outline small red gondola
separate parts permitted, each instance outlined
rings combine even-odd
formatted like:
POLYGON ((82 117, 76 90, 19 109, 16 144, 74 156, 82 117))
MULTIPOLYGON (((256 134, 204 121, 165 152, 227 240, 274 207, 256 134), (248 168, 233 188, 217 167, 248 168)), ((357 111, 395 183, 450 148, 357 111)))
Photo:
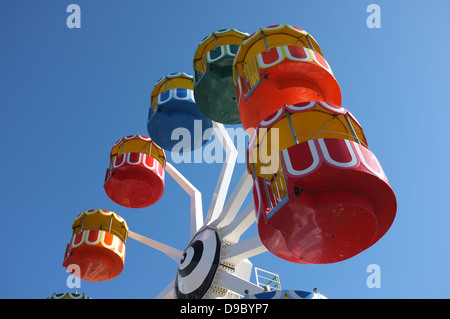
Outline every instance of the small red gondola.
POLYGON ((142 208, 152 205, 160 199, 164 191, 164 180, 165 152, 149 138, 141 135, 131 135, 123 138, 116 142, 113 147, 110 154, 110 165, 106 173, 104 187, 107 194, 113 201, 120 205, 131 208, 142 208))

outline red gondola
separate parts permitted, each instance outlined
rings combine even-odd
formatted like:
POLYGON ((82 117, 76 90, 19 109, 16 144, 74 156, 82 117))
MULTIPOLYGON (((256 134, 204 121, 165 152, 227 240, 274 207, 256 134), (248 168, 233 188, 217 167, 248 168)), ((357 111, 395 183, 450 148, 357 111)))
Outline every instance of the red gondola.
POLYGON ((163 194, 164 190, 164 180, 165 152, 149 138, 141 135, 131 135, 123 138, 116 142, 113 147, 110 154, 110 165, 106 173, 104 187, 107 194, 113 201, 123 206, 131 208, 140 208, 150 206, 159 200, 163 194))

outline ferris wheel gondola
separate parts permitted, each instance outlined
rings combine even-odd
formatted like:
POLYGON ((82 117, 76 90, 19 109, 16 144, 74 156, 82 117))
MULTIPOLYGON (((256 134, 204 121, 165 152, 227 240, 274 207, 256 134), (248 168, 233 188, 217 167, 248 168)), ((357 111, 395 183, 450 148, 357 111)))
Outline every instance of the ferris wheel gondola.
POLYGON ((114 144, 110 153, 110 165, 106 172, 104 186, 105 191, 111 200, 120 205, 131 208, 140 208, 150 206, 159 200, 163 194, 164 190, 164 185, 166 157, 164 150, 157 145, 151 138, 140 135, 131 135, 120 139, 114 144))
POLYGON ((192 75, 182 72, 168 74, 157 81, 154 86, 151 94, 149 111, 147 125, 147 130, 151 138, 161 147, 167 151, 172 151, 173 147, 179 142, 180 135, 186 131, 188 132, 191 138, 188 144, 184 147, 183 151, 188 152, 202 147, 210 138, 210 129, 212 125, 211 119, 207 118, 198 108, 195 102, 194 93, 194 79, 192 75), (197 138, 196 130, 201 131, 197 138), (181 134, 172 135, 177 131, 181 134))
POLYGON ((291 105, 297 103, 313 101, 324 101, 339 106, 341 102, 341 94, 339 86, 328 63, 323 56, 321 48, 311 34, 297 27, 289 25, 273 25, 259 30, 244 39, 235 57, 233 64, 233 75, 236 86, 240 117, 243 127, 251 134, 256 126, 268 116, 286 105, 291 105))
POLYGON ((63 266, 69 269, 69 266, 76 265, 80 269, 74 275, 84 280, 93 282, 109 280, 119 275, 122 271, 124 266, 125 252, 125 245, 128 235, 128 226, 124 219, 114 212, 100 209, 87 210, 77 216, 73 223, 72 228, 73 232, 70 242, 67 246, 64 258, 63 266))
POLYGON ((207 117, 217 122, 225 124, 239 124, 240 120, 236 95, 236 88, 233 81, 233 63, 236 52, 242 42, 248 35, 248 34, 236 29, 225 29, 213 32, 203 39, 199 44, 195 53, 193 61, 195 86, 194 84, 194 94, 197 106, 207 117))

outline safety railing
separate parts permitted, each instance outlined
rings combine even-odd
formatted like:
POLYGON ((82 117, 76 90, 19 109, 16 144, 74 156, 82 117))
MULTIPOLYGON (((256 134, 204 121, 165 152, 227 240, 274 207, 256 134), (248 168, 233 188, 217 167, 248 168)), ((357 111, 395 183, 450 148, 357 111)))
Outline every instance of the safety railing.
POLYGON ((207 70, 207 52, 197 64, 195 67, 195 78, 196 84, 200 81, 206 72, 207 70))
POLYGON ((260 82, 261 81, 260 70, 259 65, 257 60, 257 56, 255 56, 247 63, 246 64, 243 70, 243 79, 242 83, 244 86, 244 98, 248 98, 247 97, 260 82))
POLYGON ((105 231, 114 235, 118 237, 125 243, 127 239, 127 237, 128 231, 124 225, 120 225, 120 230, 124 232, 124 233, 121 232, 112 227, 113 226, 114 216, 113 215, 109 216, 105 216, 105 218, 103 222, 99 224, 89 224, 85 221, 86 217, 87 216, 83 216, 82 223, 73 228, 73 234, 79 233, 79 232, 83 231, 92 230, 96 230, 105 231))
POLYGON ((281 285, 279 275, 262 269, 261 268, 255 267, 255 275, 257 283, 257 286, 262 288, 266 291, 277 290, 281 290, 281 285))
POLYGON ((265 165, 260 167, 260 172, 263 178, 263 186, 266 193, 267 201, 271 209, 280 203, 288 194, 287 185, 283 168, 281 164, 281 153, 279 152, 271 156, 269 162, 265 165))
POLYGON ((332 134, 333 135, 338 135, 343 137, 340 139, 344 139, 357 142, 367 148, 368 148, 367 144, 356 136, 357 135, 349 134, 337 131, 333 131, 321 130, 322 131, 317 131, 303 132, 305 133, 295 135, 297 142, 296 144, 299 144, 308 141, 308 140, 324 138, 334 138, 329 136, 332 134), (310 135, 313 134, 315 135, 311 136, 306 137, 308 138, 302 137, 306 135, 310 135))
POLYGON ((258 166, 259 172, 256 171, 256 167, 253 162, 251 168, 254 179, 257 179, 257 176, 261 177, 264 191, 266 199, 270 209, 272 209, 285 199, 288 195, 288 191, 285 176, 285 171, 282 164, 281 159, 281 152, 278 152, 269 157, 268 162, 258 166))
POLYGON ((336 138, 336 134, 339 138, 352 140, 368 148, 367 144, 359 137, 354 128, 348 115, 344 114, 343 116, 347 125, 346 130, 348 130, 352 133, 350 134, 338 131, 325 130, 331 123, 334 120, 338 119, 340 115, 334 115, 317 130, 313 131, 304 132, 300 134, 296 134, 296 128, 292 121, 290 112, 286 112, 286 118, 288 121, 289 125, 295 144, 299 144, 308 140, 322 138, 336 138))

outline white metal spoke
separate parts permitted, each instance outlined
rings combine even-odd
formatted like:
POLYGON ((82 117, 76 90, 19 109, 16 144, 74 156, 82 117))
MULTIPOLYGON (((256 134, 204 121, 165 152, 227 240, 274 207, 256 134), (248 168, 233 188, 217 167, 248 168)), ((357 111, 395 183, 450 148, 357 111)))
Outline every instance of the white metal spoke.
POLYGON ((222 272, 219 279, 218 278, 217 284, 220 286, 226 287, 231 290, 241 295, 245 295, 247 290, 247 294, 255 294, 263 292, 263 288, 259 287, 256 285, 246 280, 227 272, 222 272))
POLYGON ((223 124, 217 123, 213 121, 214 128, 218 138, 224 150, 225 150, 226 156, 211 202, 207 215, 205 222, 207 224, 213 221, 215 221, 223 209, 226 197, 233 173, 237 158, 238 153, 236 148, 234 144, 226 130, 223 124))
POLYGON ((252 176, 245 170, 238 184, 228 200, 223 210, 220 214, 217 219, 219 221, 218 228, 220 228, 231 223, 241 207, 253 185, 252 176))
POLYGON ((135 240, 140 242, 157 250, 160 251, 168 256, 176 262, 178 263, 180 260, 183 254, 183 252, 177 249, 149 238, 131 231, 128 232, 128 237, 135 239, 135 240))
POLYGON ((201 192, 196 189, 178 170, 173 167, 168 161, 165 168, 168 173, 188 194, 191 198, 191 204, 190 211, 191 225, 190 230, 191 238, 203 225, 203 216, 202 197, 201 192))
POLYGON ((224 240, 228 242, 234 243, 238 242, 241 235, 254 223, 256 219, 254 207, 254 203, 250 203, 237 217, 233 219, 231 223, 223 229, 222 234, 224 240))
POLYGON ((223 259, 234 264, 242 260, 249 258, 267 251, 267 249, 262 243, 258 235, 233 245, 231 245, 225 248, 224 257, 223 259))

